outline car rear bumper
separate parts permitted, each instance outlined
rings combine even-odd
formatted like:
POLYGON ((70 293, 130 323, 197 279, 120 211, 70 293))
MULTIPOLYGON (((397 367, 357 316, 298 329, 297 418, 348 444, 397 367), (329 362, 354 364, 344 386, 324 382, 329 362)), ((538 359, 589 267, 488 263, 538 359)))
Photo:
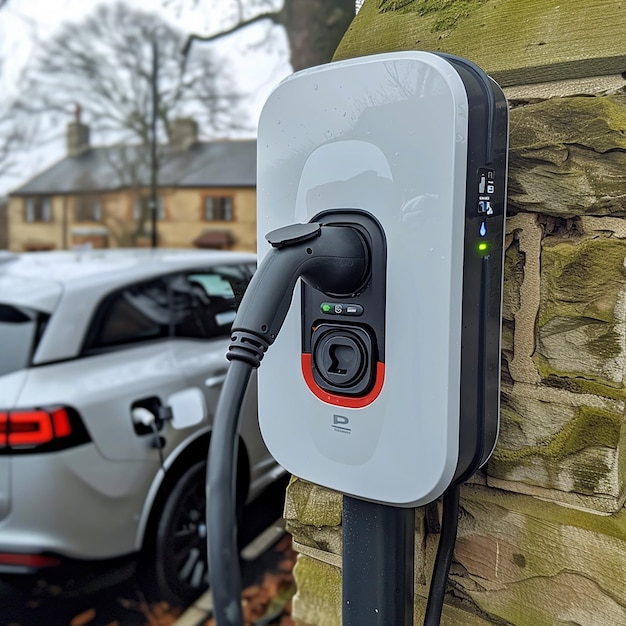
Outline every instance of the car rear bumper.
MULTIPOLYGON (((6 514, 0 521, 0 553, 19 555, 60 556, 77 559, 106 559, 128 554, 137 550, 137 527, 150 485, 158 468, 158 463, 109 461, 100 454, 92 443, 61 452, 4 457, 2 471, 5 475, 0 483, 5 485, 6 514)), ((28 566, 28 559, 16 559, 12 569, 9 557, 0 566, 15 571, 28 566)), ((39 564, 44 565, 46 559, 40 559, 39 564)))

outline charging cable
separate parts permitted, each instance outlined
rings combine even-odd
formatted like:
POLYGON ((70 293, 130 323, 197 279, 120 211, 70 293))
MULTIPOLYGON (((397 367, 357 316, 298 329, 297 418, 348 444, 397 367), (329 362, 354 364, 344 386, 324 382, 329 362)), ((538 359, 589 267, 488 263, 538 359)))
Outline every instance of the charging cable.
POLYGON ((207 489, 207 511, 209 575, 214 605, 214 615, 218 626, 244 626, 241 602, 241 579, 237 541, 237 523, 235 511, 238 438, 241 407, 252 370, 259 367, 264 354, 274 341, 284 322, 290 306, 294 287, 299 278, 322 292, 335 295, 355 294, 364 285, 369 273, 369 250, 360 232, 351 226, 308 223, 288 226, 269 233, 266 238, 273 248, 265 257, 246 290, 231 331, 231 344, 226 358, 231 362, 217 406, 209 450, 207 489))
POLYGON ((153 412, 146 408, 140 406, 132 409, 131 415, 133 420, 136 424, 140 424, 151 429, 153 436, 152 446, 158 450, 160 464, 162 469, 164 469, 164 458, 162 449, 163 447, 157 424, 157 418, 153 412))
POLYGON ((457 534, 459 507, 460 485, 456 484, 448 488, 443 496, 443 508, 440 538, 431 580, 424 621, 424 626, 439 626, 443 607, 447 582, 457 534))

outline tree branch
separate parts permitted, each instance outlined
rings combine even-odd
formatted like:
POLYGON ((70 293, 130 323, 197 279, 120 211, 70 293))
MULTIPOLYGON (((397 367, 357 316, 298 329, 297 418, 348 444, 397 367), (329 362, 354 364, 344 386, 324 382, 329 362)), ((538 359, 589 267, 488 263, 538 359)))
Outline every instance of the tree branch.
POLYGON ((281 22, 280 15, 281 11, 275 12, 267 12, 259 14, 249 19, 239 22, 230 28, 211 35, 205 36, 194 34, 189 35, 182 50, 182 54, 186 57, 188 55, 190 48, 194 41, 213 42, 236 32, 244 28, 262 20, 269 19, 275 24, 280 24, 281 22))

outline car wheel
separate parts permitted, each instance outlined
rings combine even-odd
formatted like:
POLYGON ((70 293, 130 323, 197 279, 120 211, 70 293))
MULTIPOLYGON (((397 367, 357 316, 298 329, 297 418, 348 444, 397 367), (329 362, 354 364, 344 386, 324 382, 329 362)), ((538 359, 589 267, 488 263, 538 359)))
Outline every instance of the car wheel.
POLYGON ((156 527, 152 555, 152 564, 156 585, 162 598, 171 602, 184 604, 193 600, 208 588, 208 565, 206 535, 206 462, 198 462, 186 470, 174 485, 165 502, 156 527))

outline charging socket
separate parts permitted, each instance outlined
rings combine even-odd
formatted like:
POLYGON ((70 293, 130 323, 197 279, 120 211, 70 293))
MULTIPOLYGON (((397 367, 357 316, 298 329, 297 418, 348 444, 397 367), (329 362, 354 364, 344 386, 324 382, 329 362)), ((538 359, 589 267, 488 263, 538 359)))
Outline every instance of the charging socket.
POLYGON ((341 393, 353 395, 361 395, 368 392, 372 386, 375 372, 374 345, 370 333, 364 328, 352 325, 334 324, 323 323, 314 329, 311 339, 313 356, 312 363, 313 376, 319 387, 331 393, 341 393))

